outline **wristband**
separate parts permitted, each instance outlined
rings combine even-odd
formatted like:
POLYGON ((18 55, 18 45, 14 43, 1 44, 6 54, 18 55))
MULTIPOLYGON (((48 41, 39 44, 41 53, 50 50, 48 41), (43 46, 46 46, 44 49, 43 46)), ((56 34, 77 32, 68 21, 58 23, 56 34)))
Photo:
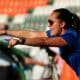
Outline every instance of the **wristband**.
POLYGON ((21 40, 21 44, 24 44, 25 42, 25 38, 20 38, 21 40))
POLYGON ((18 41, 18 43, 23 44, 25 43, 25 38, 16 38, 14 37, 13 39, 18 41))

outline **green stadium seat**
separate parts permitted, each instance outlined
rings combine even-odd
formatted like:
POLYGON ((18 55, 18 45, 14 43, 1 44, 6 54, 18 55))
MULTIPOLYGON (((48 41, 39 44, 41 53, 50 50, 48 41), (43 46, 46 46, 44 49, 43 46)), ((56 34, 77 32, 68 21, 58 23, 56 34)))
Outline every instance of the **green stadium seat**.
POLYGON ((43 15, 27 15, 25 23, 25 25, 24 29, 34 30, 35 32, 35 30, 40 31, 41 31, 45 30, 47 26, 47 22, 48 16, 46 15, 47 16, 43 15))

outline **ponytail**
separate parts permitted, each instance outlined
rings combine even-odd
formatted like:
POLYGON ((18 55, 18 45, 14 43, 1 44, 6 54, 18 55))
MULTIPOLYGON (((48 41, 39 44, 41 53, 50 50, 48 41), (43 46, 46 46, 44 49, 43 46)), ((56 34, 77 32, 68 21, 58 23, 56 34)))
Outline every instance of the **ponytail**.
POLYGON ((76 14, 72 13, 71 12, 72 18, 72 26, 71 24, 72 29, 76 30, 79 34, 80 32, 80 19, 76 14))

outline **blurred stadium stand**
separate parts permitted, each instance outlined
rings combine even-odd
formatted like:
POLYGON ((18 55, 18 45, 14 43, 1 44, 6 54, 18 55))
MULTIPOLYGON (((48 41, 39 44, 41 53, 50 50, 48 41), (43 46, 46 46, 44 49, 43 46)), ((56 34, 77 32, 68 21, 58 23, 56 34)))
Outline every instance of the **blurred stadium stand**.
POLYGON ((8 23, 8 24, 10 27, 10 29, 19 30, 32 30, 37 31, 35 30, 40 31, 46 30, 48 24, 47 22, 49 14, 53 11, 51 10, 53 10, 57 8, 66 8, 75 13, 75 11, 77 15, 80 16, 80 9, 79 11, 80 7, 80 0, 75 0, 77 1, 73 0, 33 0, 35 1, 31 0, 27 1, 29 0, 7 0, 3 1, 5 0, 0 0, 0 15, 3 16, 5 16, 0 19, 0 24, 3 24, 8 23), (5 18, 7 17, 7 19, 5 21, 5 23, 3 23, 3 19, 5 18), (4 4, 5 1, 5 6, 4 4), (64 4, 65 3, 67 4, 64 4))
POLYGON ((48 0, 33 0, 35 1, 31 0, 0 0, 0 14, 8 14, 9 16, 13 16, 17 14, 22 14, 26 13, 29 9, 34 8, 37 6, 44 6, 48 4, 48 0), (5 1, 5 6, 4 4, 5 1))
POLYGON ((2 23, 3 25, 3 21, 2 21, 6 16, 8 19, 7 21, 6 19, 6 24, 7 22, 10 27, 10 29, 16 29, 14 30, 21 29, 36 30, 41 31, 46 30, 47 24, 48 24, 47 22, 49 14, 53 11, 51 10, 53 10, 57 8, 63 8, 63 7, 68 9, 73 12, 76 12, 77 15, 80 16, 80 9, 79 11, 80 7, 80 0, 0 0, 0 15, 3 16, 5 16, 0 19, 0 24, 2 23), (5 6, 4 4, 5 1, 5 6), (64 4, 65 3, 67 4, 64 4))
POLYGON ((0 14, 0 24, 7 24, 8 22, 8 15, 6 14, 0 14))
POLYGON ((18 14, 14 16, 10 26, 10 29, 17 29, 15 30, 23 29, 26 17, 26 14, 18 14))
POLYGON ((2 15, 3 14, 9 16, 9 21, 8 19, 9 22, 8 23, 10 27, 10 29, 16 29, 14 30, 19 29, 30 29, 31 31, 31 27, 33 31, 34 30, 38 30, 38 32, 40 27, 40 31, 43 30, 45 30, 45 28, 47 21, 46 17, 48 18, 47 14, 45 17, 45 15, 39 15, 41 16, 36 15, 36 16, 31 15, 32 10, 34 13, 34 9, 37 7, 41 6, 41 7, 45 6, 50 5, 53 3, 53 0, 33 0, 35 1, 31 0, 27 1, 29 0, 0 0, 0 14, 2 15), (27 17, 26 15, 25 18, 23 17, 26 13, 27 17), (33 25, 35 27, 32 27, 33 25), (5 6, 4 4, 5 1, 5 6), (26 17, 26 22, 25 20, 26 17))
POLYGON ((32 30, 42 31, 46 29, 48 16, 46 15, 34 15, 28 14, 30 15, 27 15, 25 23, 25 25, 24 29, 28 29, 29 31, 29 29, 32 30))
POLYGON ((8 15, 6 14, 0 14, 0 29, 4 27, 3 26, 7 25, 8 23, 8 15))
POLYGON ((46 6, 38 7, 35 8, 33 13, 31 14, 36 15, 49 15, 52 11, 54 8, 53 6, 49 5, 46 6))

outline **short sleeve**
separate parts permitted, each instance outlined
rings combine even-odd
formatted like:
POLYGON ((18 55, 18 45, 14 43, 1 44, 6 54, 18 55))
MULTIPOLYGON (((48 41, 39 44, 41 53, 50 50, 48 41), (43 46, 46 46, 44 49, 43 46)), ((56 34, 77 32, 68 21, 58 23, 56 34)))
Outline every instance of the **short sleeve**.
POLYGON ((61 36, 68 44, 70 46, 74 44, 77 38, 77 37, 76 33, 67 33, 61 36))
POLYGON ((50 32, 51 34, 51 30, 47 30, 49 31, 46 31, 47 36, 50 38, 51 37, 50 32))

